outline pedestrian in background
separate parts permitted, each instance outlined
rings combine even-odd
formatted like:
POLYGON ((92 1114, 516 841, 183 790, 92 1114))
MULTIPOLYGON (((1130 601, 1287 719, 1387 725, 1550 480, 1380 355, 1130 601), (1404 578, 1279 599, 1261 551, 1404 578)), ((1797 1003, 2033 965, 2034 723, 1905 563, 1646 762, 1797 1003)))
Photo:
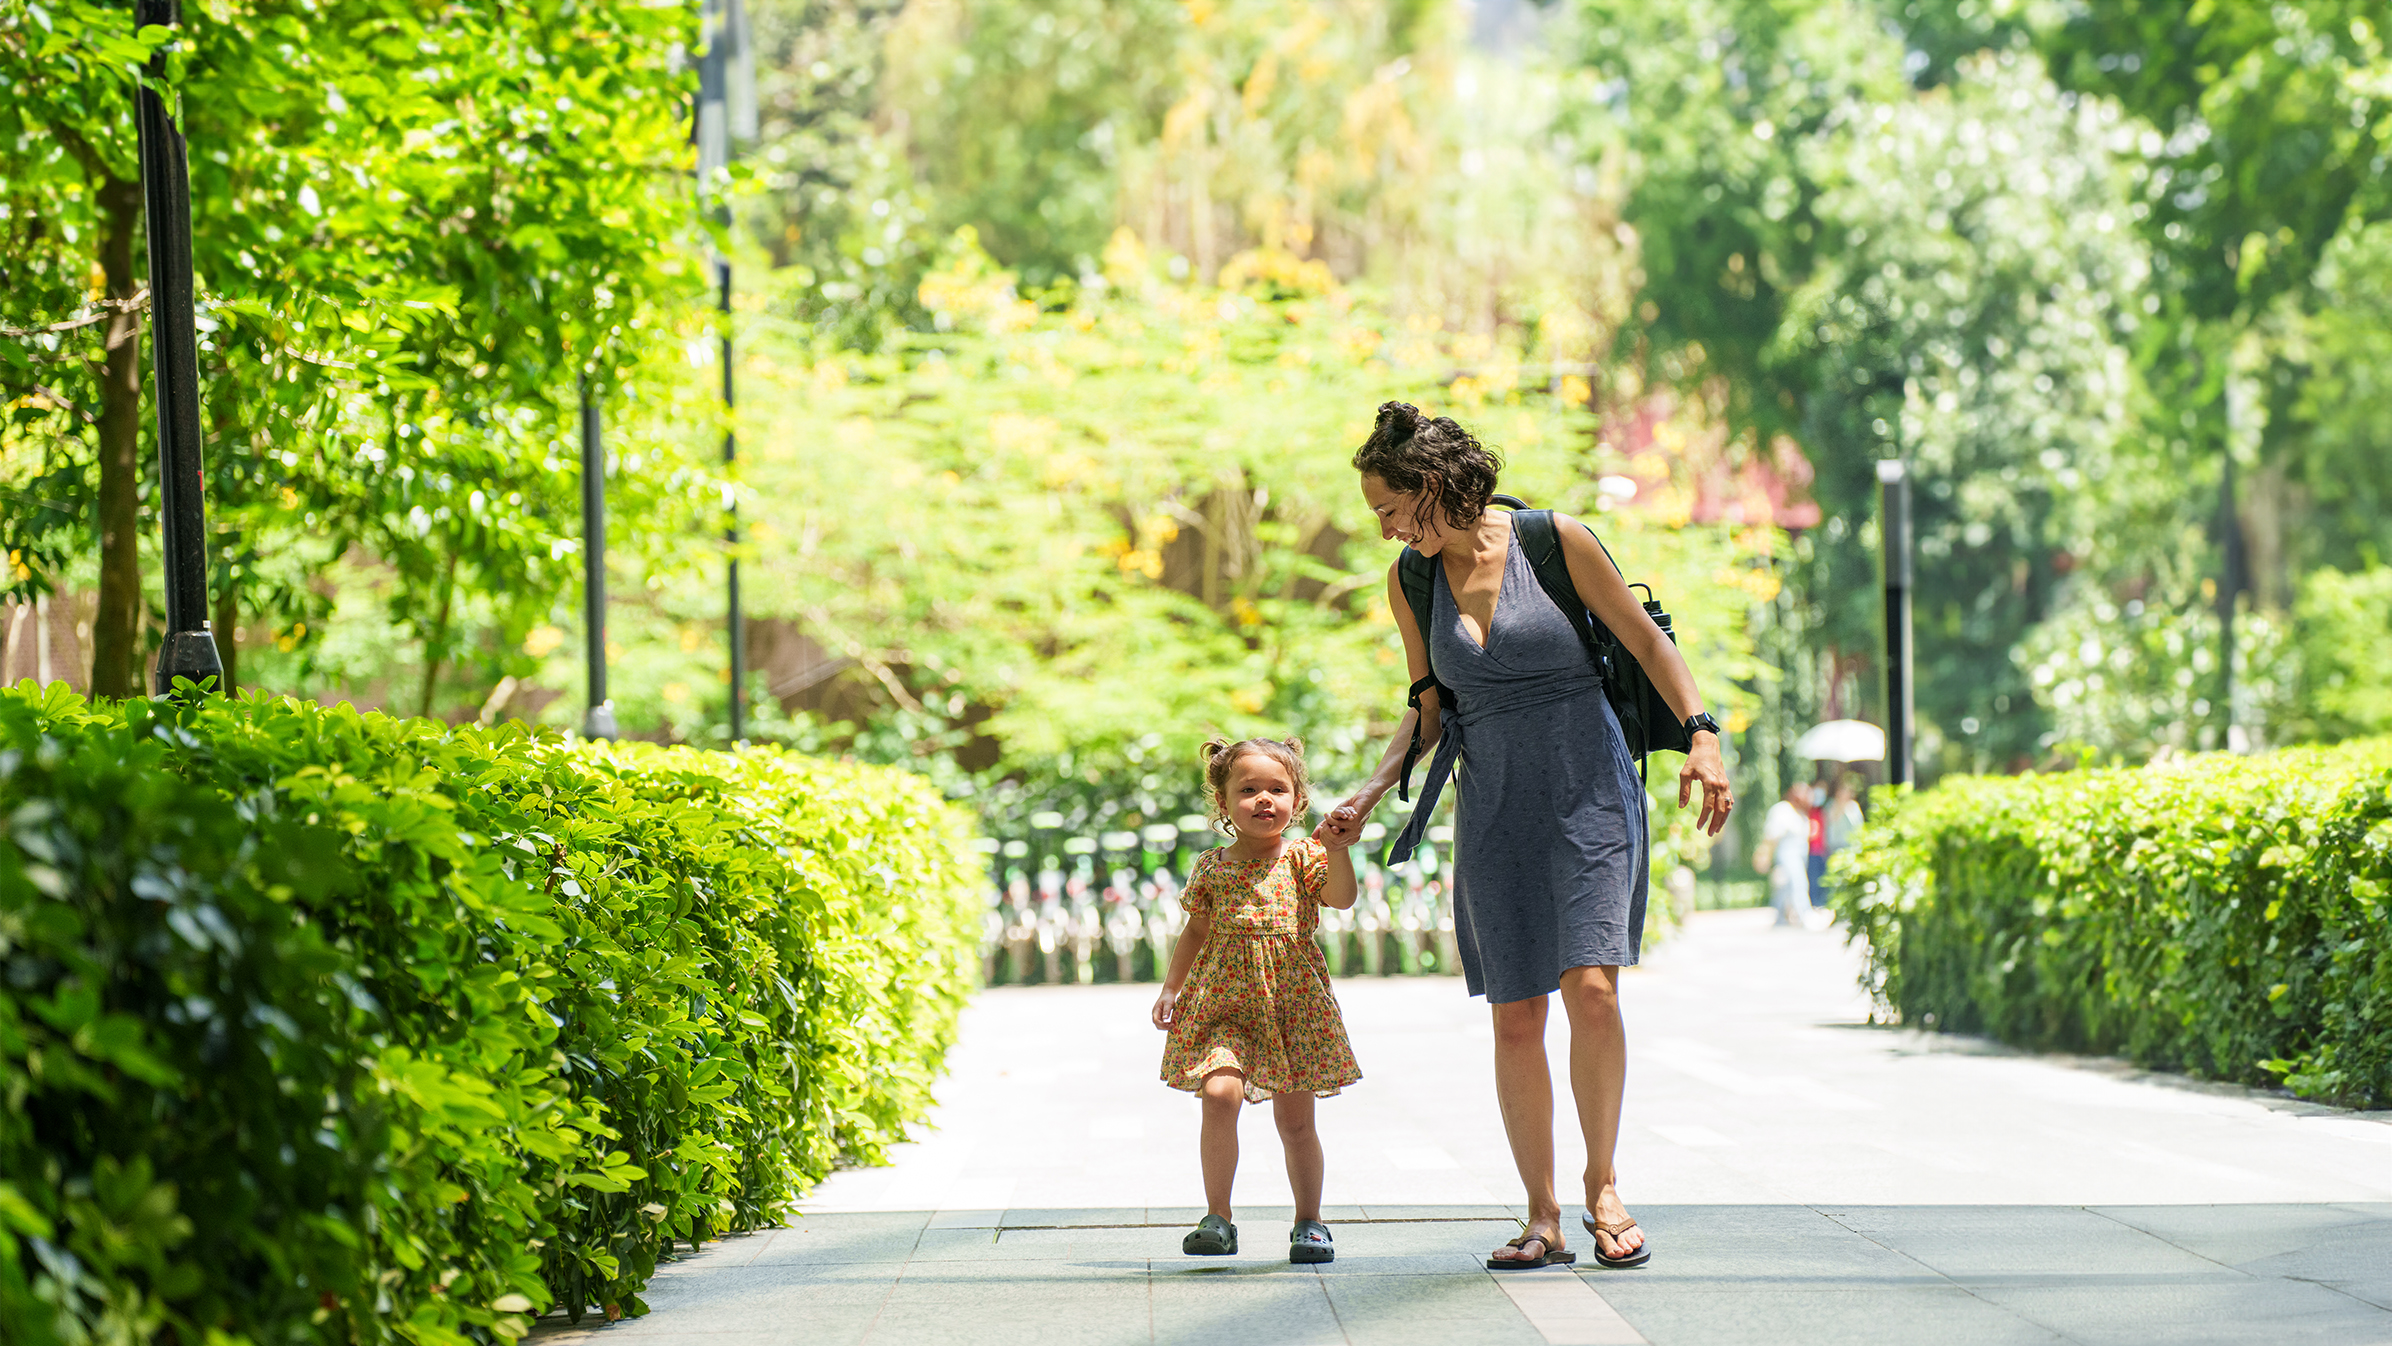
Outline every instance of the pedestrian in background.
POLYGON ((1766 812, 1756 853, 1756 866, 1769 880, 1771 904, 1778 912, 1778 925, 1806 926, 1807 900, 1807 851, 1811 787, 1806 781, 1789 781, 1781 798, 1766 812))
POLYGON ((1827 810, 1827 843, 1830 856, 1847 845, 1866 823, 1859 797, 1865 781, 1858 771, 1845 771, 1839 779, 1827 810))
MULTIPOLYGON (((1859 797, 1864 782, 1860 773, 1847 770, 1838 778, 1832 797, 1823 809, 1825 857, 1829 858, 1851 843, 1865 824, 1859 797)), ((1832 892, 1832 887, 1823 884, 1813 900, 1823 906, 1832 892)))
POLYGON ((1814 782, 1809 786, 1806 813, 1806 891, 1810 907, 1815 909, 1825 907, 1827 900, 1826 871, 1829 851, 1826 835, 1827 814, 1826 805, 1826 791, 1823 785, 1814 782))

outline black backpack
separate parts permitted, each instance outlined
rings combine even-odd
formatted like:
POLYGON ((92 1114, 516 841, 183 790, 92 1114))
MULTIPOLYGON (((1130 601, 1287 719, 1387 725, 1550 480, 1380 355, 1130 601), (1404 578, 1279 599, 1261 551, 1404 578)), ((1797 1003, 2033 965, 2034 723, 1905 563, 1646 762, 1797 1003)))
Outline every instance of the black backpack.
MULTIPOLYGON (((1490 503, 1513 509, 1513 524, 1540 586, 1579 634, 1641 772, 1650 751, 1690 751, 1691 736, 1642 667, 1580 601, 1567 568, 1552 510, 1532 509, 1516 497, 1496 493, 1490 503)), ((1398 578, 1426 647, 1428 640, 1435 560, 1406 547, 1397 559, 1398 578)), ((1421 694, 1432 686, 1439 692, 1441 710, 1458 710, 1456 695, 1436 677, 1432 661, 1429 675, 1411 686, 1406 704, 1417 711, 1421 694)), ((1674 645, 1672 621, 1646 584, 1633 583, 1628 587, 1644 591, 1643 608, 1674 645)), ((1409 803, 1409 775, 1422 747, 1417 722, 1399 781, 1399 797, 1409 803)))

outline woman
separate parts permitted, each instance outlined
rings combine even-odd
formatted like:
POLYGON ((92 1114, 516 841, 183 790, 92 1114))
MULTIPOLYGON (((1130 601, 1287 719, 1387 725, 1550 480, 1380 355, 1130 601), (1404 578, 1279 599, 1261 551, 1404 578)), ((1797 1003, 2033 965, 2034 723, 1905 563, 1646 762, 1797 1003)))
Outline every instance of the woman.
MULTIPOLYGON (((1605 1266, 1638 1266, 1650 1256, 1644 1236, 1621 1202, 1612 1171, 1625 1079, 1625 1035, 1617 1001, 1618 968, 1637 962, 1648 875, 1644 792, 1619 725, 1574 627, 1540 587, 1506 514, 1489 508, 1501 461, 1453 421, 1388 402, 1353 462, 1383 535, 1435 560, 1429 630, 1420 630, 1391 567, 1388 599, 1416 682, 1433 667, 1460 704, 1442 708, 1433 689, 1405 716, 1378 768, 1322 825, 1341 837, 1357 829, 1398 778, 1413 731, 1437 749, 1407 837, 1424 827, 1446 769, 1459 760, 1454 869, 1458 943, 1468 988, 1493 1006, 1498 1101, 1531 1212, 1524 1234, 1489 1258, 1494 1269, 1569 1262, 1553 1177, 1552 1092, 1543 1045, 1548 996, 1559 990, 1571 1027, 1571 1080, 1588 1155, 1582 1220, 1605 1266)), ((1680 780, 1681 808, 1702 787, 1701 827, 1716 836, 1733 805, 1716 732, 1689 669, 1583 525, 1554 516, 1577 596, 1647 672, 1675 712, 1696 732, 1680 780)))

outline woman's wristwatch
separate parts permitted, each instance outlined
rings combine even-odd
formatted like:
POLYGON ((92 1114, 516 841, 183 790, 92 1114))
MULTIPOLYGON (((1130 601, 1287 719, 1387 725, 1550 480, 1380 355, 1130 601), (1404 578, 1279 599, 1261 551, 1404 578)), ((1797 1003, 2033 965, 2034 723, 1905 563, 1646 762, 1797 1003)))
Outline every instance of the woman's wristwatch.
POLYGON ((1684 720, 1684 729, 1690 742, 1696 732, 1709 732, 1717 736, 1725 737, 1717 721, 1709 713, 1699 713, 1684 720))

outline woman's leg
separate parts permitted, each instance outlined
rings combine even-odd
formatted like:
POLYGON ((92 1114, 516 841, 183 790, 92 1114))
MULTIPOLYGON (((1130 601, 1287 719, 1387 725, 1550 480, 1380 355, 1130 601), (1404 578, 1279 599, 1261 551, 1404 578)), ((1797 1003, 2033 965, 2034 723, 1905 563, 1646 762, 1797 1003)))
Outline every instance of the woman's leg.
MULTIPOLYGON (((1615 1188, 1614 1158, 1621 1120, 1626 1069, 1625 1033, 1617 996, 1618 967, 1576 967, 1562 973, 1561 992, 1571 1027, 1571 1079, 1588 1157, 1584 1179, 1587 1206, 1601 1223, 1618 1223, 1629 1218, 1615 1188)), ((1610 1235, 1597 1235, 1598 1251, 1617 1258, 1642 1245, 1642 1231, 1633 1229, 1615 1240, 1610 1235)))
MULTIPOLYGON (((1548 998, 1541 997, 1493 1005, 1496 1088, 1507 1135, 1527 1197, 1529 1210, 1528 1233, 1546 1240, 1546 1252, 1563 1247, 1553 1174, 1552 1089, 1544 1042, 1548 998)), ((1497 1259, 1525 1259, 1536 1254, 1505 1248, 1491 1253, 1497 1259)))
POLYGON ((1203 1106, 1200 1151, 1208 1213, 1232 1221, 1231 1194, 1239 1153, 1237 1127, 1244 1100, 1244 1077, 1241 1071, 1226 1069, 1213 1072, 1205 1078, 1202 1093, 1203 1106))
POLYGON ((1273 1102, 1275 1119, 1285 1153, 1288 1177, 1295 1201, 1295 1220, 1319 1220, 1325 1166, 1322 1148, 1314 1124, 1316 1098, 1312 1093, 1298 1091, 1275 1094, 1273 1102))

